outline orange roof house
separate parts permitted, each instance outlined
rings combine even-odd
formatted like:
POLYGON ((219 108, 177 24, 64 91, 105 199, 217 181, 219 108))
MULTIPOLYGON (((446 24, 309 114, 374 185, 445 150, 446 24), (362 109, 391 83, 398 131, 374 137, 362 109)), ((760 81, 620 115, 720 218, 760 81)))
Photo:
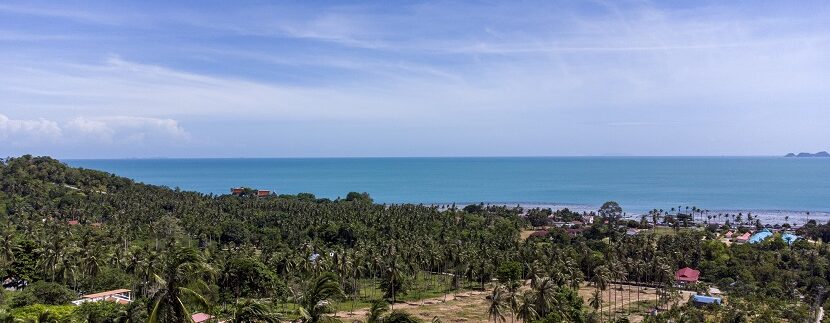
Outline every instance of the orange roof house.
POLYGON ((271 195, 271 191, 269 190, 258 190, 257 192, 257 196, 260 197, 266 197, 271 195))

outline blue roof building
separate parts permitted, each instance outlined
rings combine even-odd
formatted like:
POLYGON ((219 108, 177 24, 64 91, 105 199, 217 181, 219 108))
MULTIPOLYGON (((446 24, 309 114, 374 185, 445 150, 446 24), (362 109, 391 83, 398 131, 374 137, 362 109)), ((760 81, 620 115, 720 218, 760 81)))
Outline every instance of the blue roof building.
POLYGON ((760 242, 768 238, 774 234, 771 231, 767 229, 763 229, 763 230, 757 232, 750 237, 749 242, 751 244, 755 244, 760 242))
POLYGON ((714 304, 718 305, 722 304, 722 300, 720 297, 716 297, 703 295, 699 295, 695 294, 697 295, 693 295, 693 302, 697 304, 714 304))
POLYGON ((799 238, 798 236, 791 233, 783 233, 782 235, 782 239, 789 245, 791 245, 799 238))

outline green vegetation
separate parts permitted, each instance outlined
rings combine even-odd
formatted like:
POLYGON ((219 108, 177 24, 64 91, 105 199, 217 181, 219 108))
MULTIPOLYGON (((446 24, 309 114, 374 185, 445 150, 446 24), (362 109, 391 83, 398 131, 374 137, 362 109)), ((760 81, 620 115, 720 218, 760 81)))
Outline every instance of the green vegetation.
MULTIPOLYGON (((692 227, 695 219, 714 217, 694 207, 685 214, 656 211, 640 221, 623 221, 624 212, 615 202, 604 203, 592 225, 584 214, 563 210, 557 211, 477 204, 466 206, 376 205, 367 193, 349 193, 344 200, 319 199, 309 193, 258 198, 253 194, 216 196, 152 186, 97 171, 70 168, 51 158, 26 156, 0 161, 0 276, 29 281, 27 289, 0 293, 0 319, 47 319, 63 321, 126 322, 187 322, 196 311, 236 322, 273 322, 283 318, 312 322, 336 320, 332 315, 362 308, 373 314, 367 322, 413 322, 419 319, 395 308, 396 303, 442 298, 474 289, 487 292, 487 308, 478 313, 459 311, 458 315, 505 321, 583 322, 620 320, 629 315, 661 311, 645 320, 659 322, 700 319, 717 322, 766 321, 808 322, 827 297, 828 253, 826 245, 799 241, 790 246, 775 238, 756 245, 728 245, 718 240, 712 231, 692 227), (698 308, 687 304, 673 284, 674 271, 685 266, 700 269, 703 281, 698 290, 712 284, 727 293, 725 305, 698 308), (137 301, 127 305, 105 302, 68 305, 80 295, 118 288, 132 289, 137 301), (520 240, 521 230, 586 219, 585 223, 567 228, 550 228, 549 233, 520 240), (588 284, 593 291, 584 299, 576 293, 588 284), (640 235, 626 235, 626 228, 645 229, 640 235), (660 217, 667 225, 653 229, 660 217)), ((830 227, 813 223, 804 228, 803 235, 828 241, 830 227)), ((746 230, 759 224, 742 216, 732 222, 746 230)))

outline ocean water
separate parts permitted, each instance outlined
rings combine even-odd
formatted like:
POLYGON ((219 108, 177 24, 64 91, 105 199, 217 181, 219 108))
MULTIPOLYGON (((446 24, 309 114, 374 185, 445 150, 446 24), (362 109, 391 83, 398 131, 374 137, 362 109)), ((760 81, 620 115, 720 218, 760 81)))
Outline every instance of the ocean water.
POLYGON ((142 182, 207 193, 226 194, 231 187, 242 186, 271 190, 281 193, 311 192, 319 197, 338 198, 350 191, 369 192, 376 202, 395 203, 458 204, 479 203, 566 206, 579 210, 594 210, 605 201, 618 201, 628 213, 637 214, 654 208, 667 210, 679 206, 694 206, 714 212, 751 211, 768 219, 794 218, 827 221, 830 215, 830 158, 733 157, 506 157, 502 158, 296 158, 274 159, 130 159, 108 160, 63 160, 69 165, 106 171, 142 182))

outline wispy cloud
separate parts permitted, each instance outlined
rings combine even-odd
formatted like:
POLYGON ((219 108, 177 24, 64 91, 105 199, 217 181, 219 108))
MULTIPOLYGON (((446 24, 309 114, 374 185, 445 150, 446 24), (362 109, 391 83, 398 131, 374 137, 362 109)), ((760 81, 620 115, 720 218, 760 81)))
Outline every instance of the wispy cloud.
POLYGON ((0 74, 0 110, 19 130, 26 119, 31 128, 42 120, 56 122, 61 136, 87 142, 97 138, 114 142, 157 134, 206 142, 200 151, 217 151, 210 146, 233 147, 235 155, 280 153, 289 145, 295 155, 326 153, 320 149, 346 153, 368 149, 355 143, 372 140, 378 155, 398 149, 401 141, 420 148, 419 155, 463 145, 469 154, 494 150, 493 154, 590 154, 626 149, 628 154, 720 154, 737 148, 736 153, 773 153, 795 143, 815 145, 830 134, 815 121, 830 119, 827 71, 830 66, 830 8, 819 2, 793 6, 783 3, 745 4, 697 3, 599 2, 464 3, 428 2, 409 4, 205 4, 198 7, 144 2, 126 7, 116 4, 67 5, 60 3, 5 3, 0 8, 0 48, 0 74), (255 146, 225 140, 238 130, 295 139, 255 146), (678 130, 656 142, 653 133, 672 127, 678 130), (342 140, 352 143, 345 146, 325 142, 342 140), (713 138, 727 138, 712 146, 713 138), (129 121, 111 116, 131 116, 129 121))

